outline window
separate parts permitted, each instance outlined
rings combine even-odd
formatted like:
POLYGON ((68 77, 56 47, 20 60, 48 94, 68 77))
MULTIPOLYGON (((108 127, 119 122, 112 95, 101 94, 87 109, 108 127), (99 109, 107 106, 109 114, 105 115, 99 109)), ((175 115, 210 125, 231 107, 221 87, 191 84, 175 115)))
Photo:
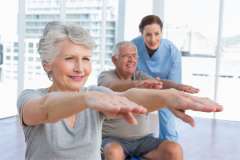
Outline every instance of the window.
POLYGON ((240 16, 239 6, 240 1, 234 0, 225 0, 224 3, 223 27, 221 54, 222 55, 220 60, 219 73, 218 94, 217 98, 220 103, 224 105, 224 112, 215 114, 217 118, 229 120, 240 121, 239 110, 237 106, 240 106, 238 92, 240 89, 240 51, 240 22, 235 20, 240 16))
MULTIPOLYGON (((215 56, 215 52, 217 41, 218 22, 219 4, 219 0, 200 0, 202 1, 184 0, 179 1, 177 0, 167 0, 165 6, 165 15, 163 31, 164 31, 164 37, 174 42, 179 49, 183 53, 182 62, 182 81, 183 83, 192 85, 199 88, 201 92, 198 94, 202 96, 207 96, 213 99, 214 97, 215 64, 216 61, 215 56)), ((198 113, 194 112, 193 114, 197 116, 209 117, 212 118, 212 114, 198 113)))
POLYGON ((1 23, 0 36, 1 38, 0 43, 3 44, 4 53, 3 56, 4 60, 6 60, 0 67, 0 96, 5 98, 1 98, 0 117, 1 118, 3 118, 15 115, 17 114, 16 104, 17 92, 16 94, 17 89, 16 85, 17 83, 16 79, 14 77, 17 75, 13 73, 15 69, 13 66, 13 61, 17 61, 17 57, 11 57, 13 50, 16 54, 18 52, 17 47, 18 49, 18 44, 16 41, 17 37, 16 32, 17 34, 17 27, 16 29, 17 23, 17 22, 18 1, 14 0, 10 0, 6 1, 1 1, 0 4, 0 21, 5 23, 1 23))

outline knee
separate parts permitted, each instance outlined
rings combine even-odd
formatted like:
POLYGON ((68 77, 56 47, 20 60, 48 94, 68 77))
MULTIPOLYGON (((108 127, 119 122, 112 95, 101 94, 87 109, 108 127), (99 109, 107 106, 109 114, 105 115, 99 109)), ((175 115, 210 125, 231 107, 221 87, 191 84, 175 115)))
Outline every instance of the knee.
POLYGON ((167 142, 163 142, 163 152, 162 152, 164 159, 171 160, 182 160, 183 158, 183 154, 182 149, 180 145, 174 142, 166 141, 167 142))
POLYGON ((117 159, 115 160, 119 159, 124 160, 124 153, 123 149, 121 145, 117 143, 110 143, 105 145, 103 150, 104 154, 104 156, 107 160, 110 159, 117 159))

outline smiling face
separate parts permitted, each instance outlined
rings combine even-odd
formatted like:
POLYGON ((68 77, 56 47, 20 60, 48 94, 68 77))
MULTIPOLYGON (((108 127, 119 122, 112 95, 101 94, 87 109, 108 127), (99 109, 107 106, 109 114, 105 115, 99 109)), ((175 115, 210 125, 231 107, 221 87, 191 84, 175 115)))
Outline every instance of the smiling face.
POLYGON ((65 40, 59 43, 58 42, 57 47, 61 49, 59 53, 52 62, 44 65, 45 69, 46 70, 52 73, 52 76, 53 84, 51 88, 53 88, 53 90, 68 91, 79 91, 80 88, 83 87, 88 77, 91 72, 91 50, 82 45, 78 45, 73 43, 69 40, 65 40))
POLYGON ((152 50, 156 50, 159 46, 160 45, 160 41, 162 34, 161 28, 159 24, 154 23, 152 24, 146 25, 143 29, 142 35, 144 39, 144 41, 147 47, 152 50))
POLYGON ((117 73, 119 74, 119 76, 125 79, 127 79, 131 78, 133 74, 136 70, 137 60, 137 52, 136 48, 133 47, 129 45, 124 44, 126 45, 122 45, 119 49, 119 54, 113 57, 113 63, 115 64, 117 73))

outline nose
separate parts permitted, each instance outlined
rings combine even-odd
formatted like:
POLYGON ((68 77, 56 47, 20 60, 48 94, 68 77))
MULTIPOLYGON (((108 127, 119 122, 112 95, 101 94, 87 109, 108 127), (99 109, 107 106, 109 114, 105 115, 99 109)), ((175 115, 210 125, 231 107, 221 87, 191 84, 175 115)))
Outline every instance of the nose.
POLYGON ((128 57, 128 61, 135 61, 136 59, 137 58, 133 55, 129 55, 128 57))
POLYGON ((75 64, 74 65, 74 72, 81 73, 83 73, 83 69, 84 71, 83 66, 83 62, 82 64, 81 60, 76 60, 75 64))
POLYGON ((152 43, 155 42, 156 38, 156 36, 152 35, 150 39, 150 40, 152 43))

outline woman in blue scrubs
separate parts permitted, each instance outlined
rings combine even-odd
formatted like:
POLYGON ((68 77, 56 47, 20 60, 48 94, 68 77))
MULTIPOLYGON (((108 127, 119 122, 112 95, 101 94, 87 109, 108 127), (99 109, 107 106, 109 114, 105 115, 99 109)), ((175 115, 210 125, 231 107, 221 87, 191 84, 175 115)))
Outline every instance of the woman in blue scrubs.
MULTIPOLYGON (((163 24, 161 20, 158 16, 154 15, 148 15, 142 19, 139 25, 139 28, 141 35, 132 40, 137 47, 138 51, 138 70, 142 71, 155 78, 159 77, 158 78, 175 81, 175 82, 180 83, 181 81, 181 54, 174 44, 170 41, 166 39, 162 38, 162 34, 163 24)), ((177 141, 178 136, 177 131, 175 125, 175 117, 169 109, 165 108, 159 111, 159 135, 160 139, 164 140, 168 140, 177 141)))

